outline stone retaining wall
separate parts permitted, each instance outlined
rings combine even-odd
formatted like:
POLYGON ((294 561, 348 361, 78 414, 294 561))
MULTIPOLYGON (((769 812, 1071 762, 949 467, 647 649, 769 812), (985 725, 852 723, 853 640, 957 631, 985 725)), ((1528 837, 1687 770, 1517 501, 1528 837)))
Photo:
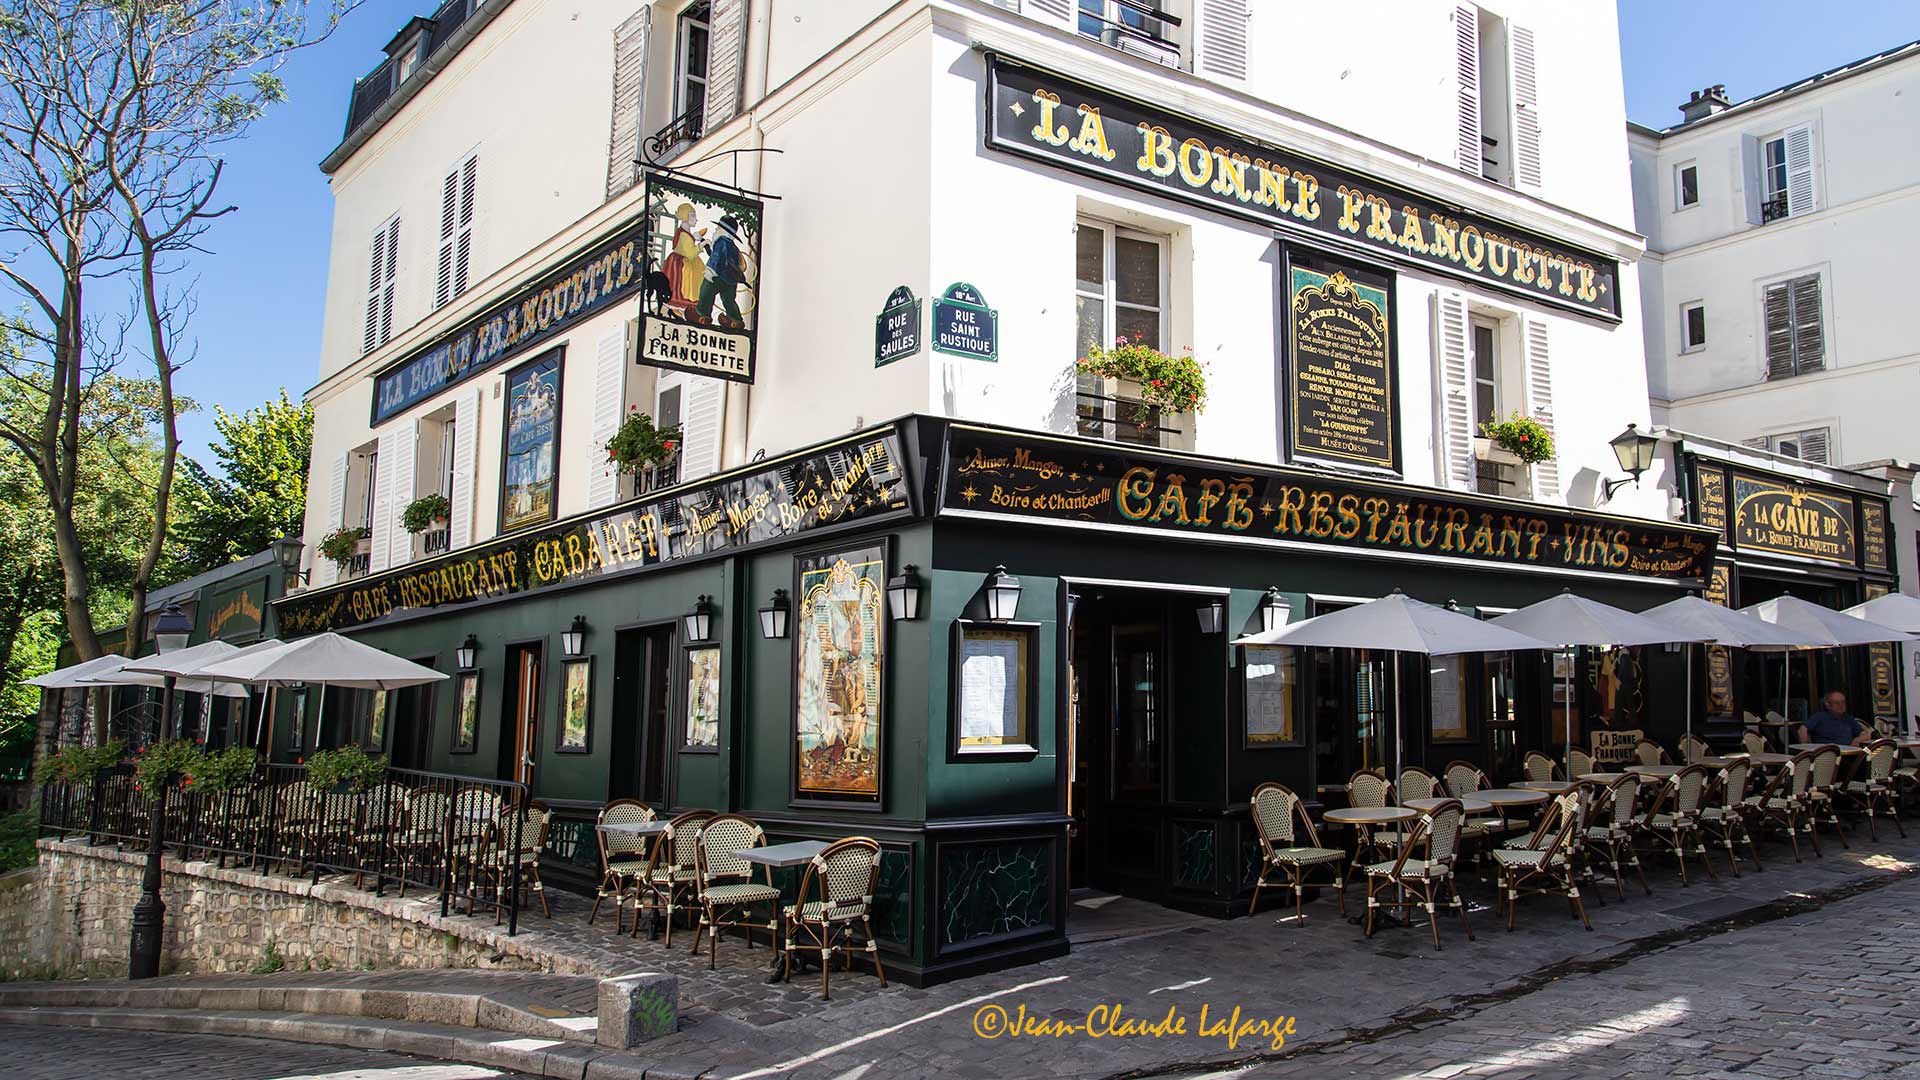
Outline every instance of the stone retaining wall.
MULTIPOLYGON (((378 897, 347 882, 312 881, 218 867, 213 863, 167 858, 163 883, 166 918, 161 971, 206 973, 251 971, 276 953, 289 971, 341 968, 470 968, 596 974, 585 966, 518 941, 498 929, 440 917, 437 896, 378 897)), ((0 879, 0 979, 125 975, 131 911, 139 894, 145 855, 103 846, 41 839, 38 866, 0 879)))

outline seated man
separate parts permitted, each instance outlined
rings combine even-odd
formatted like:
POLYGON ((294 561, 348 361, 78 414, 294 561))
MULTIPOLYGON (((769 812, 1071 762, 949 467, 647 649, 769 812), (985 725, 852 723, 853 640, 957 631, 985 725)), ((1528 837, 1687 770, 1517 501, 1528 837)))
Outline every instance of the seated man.
POLYGON ((1823 698, 1823 710, 1812 714, 1798 730, 1801 743, 1830 743, 1840 745, 1863 745, 1868 741, 1870 733, 1868 726, 1848 713, 1846 694, 1836 690, 1828 692, 1823 698))

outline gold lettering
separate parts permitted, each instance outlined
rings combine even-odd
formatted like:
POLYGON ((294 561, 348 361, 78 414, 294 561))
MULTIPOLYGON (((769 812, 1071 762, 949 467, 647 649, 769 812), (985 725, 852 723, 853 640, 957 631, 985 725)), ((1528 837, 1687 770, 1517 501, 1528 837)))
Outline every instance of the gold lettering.
POLYGON ((1149 125, 1143 122, 1136 126, 1141 135, 1143 147, 1141 155, 1136 162, 1136 169, 1161 177, 1170 176, 1177 168, 1170 133, 1166 128, 1149 125))
POLYGON ((1358 189, 1351 189, 1342 184, 1337 190, 1337 194, 1341 200, 1343 208, 1336 226, 1346 232, 1356 234, 1361 230, 1357 212, 1368 203, 1365 194, 1358 189))
POLYGON ((1171 515, 1178 524, 1185 525, 1191 522, 1186 510, 1184 490, 1184 474, 1170 473, 1154 511, 1148 519, 1149 522, 1157 522, 1171 515))
POLYGON ((1031 98, 1039 107, 1040 111, 1035 124, 1031 131, 1033 137, 1055 146, 1064 145, 1068 140, 1068 130, 1064 124, 1056 124, 1055 112, 1061 99, 1056 95, 1043 89, 1036 89, 1031 98))
POLYGON ((1182 180, 1191 187, 1198 188, 1206 186, 1211 177, 1213 164, 1212 155, 1205 142, 1197 138, 1187 138, 1181 145, 1178 158, 1178 165, 1182 180))
POLYGON ((1231 484, 1228 489, 1229 495, 1226 510, 1226 516, 1222 523, 1223 528, 1237 532, 1244 531, 1251 526, 1254 520, 1251 504, 1253 489, 1251 484, 1243 481, 1231 484))
POLYGON ((1153 510, 1148 503, 1152 495, 1156 475, 1154 470, 1136 465, 1126 472, 1116 486, 1115 499, 1117 507, 1125 518, 1135 521, 1145 520, 1153 510))
POLYGON ((1068 145, 1070 150, 1111 162, 1117 155, 1108 145, 1100 112, 1098 108, 1082 104, 1078 108, 1082 121, 1079 133, 1068 145))

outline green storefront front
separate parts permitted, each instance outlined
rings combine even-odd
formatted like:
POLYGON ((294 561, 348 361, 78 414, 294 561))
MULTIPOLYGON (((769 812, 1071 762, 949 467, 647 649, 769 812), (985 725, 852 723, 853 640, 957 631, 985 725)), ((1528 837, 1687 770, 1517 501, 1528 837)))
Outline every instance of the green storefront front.
MULTIPOLYGON (((1072 889, 1101 889, 1219 915, 1245 911, 1255 846, 1245 802, 1254 783, 1278 779, 1311 798, 1382 758, 1387 732, 1385 657, 1346 653, 1272 654, 1229 644, 1282 603, 1298 618, 1393 590, 1482 611, 1518 607, 1570 585, 1600 600, 1640 609, 1703 585, 1715 548, 1710 530, 915 416, 765 462, 381 574, 294 595, 275 605, 284 637, 332 629, 455 675, 432 689, 396 692, 378 707, 342 694, 299 748, 361 738, 408 767, 523 780, 558 813, 547 879, 584 886, 598 869, 592 815, 610 797, 640 797, 664 811, 701 807, 750 814, 776 839, 869 834, 884 850, 876 920, 890 972, 923 983, 1064 953, 1072 889)), ((1679 728, 1678 704, 1645 688, 1680 676, 1681 657, 1650 650, 1631 659, 1582 656, 1575 702, 1554 701, 1552 662, 1541 655, 1400 664, 1407 761, 1437 768, 1458 757, 1502 768, 1526 749, 1556 745, 1572 707, 1577 738, 1587 726, 1679 728)))

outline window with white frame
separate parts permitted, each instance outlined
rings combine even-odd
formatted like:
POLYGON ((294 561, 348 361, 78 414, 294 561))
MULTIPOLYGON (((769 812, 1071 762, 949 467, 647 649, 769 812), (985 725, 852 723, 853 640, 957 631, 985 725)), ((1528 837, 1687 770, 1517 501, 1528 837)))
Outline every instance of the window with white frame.
POLYGON ((1698 165, 1692 161, 1676 165, 1674 172, 1675 201, 1677 210, 1683 210, 1698 205, 1700 199, 1698 165))
POLYGON ((1079 34, 1121 51, 1176 68, 1181 65, 1181 46, 1179 36, 1183 21, 1170 10, 1177 5, 1167 0, 1078 0, 1076 25, 1079 34))
MULTIPOLYGON (((1490 318, 1476 315, 1470 319, 1472 431, 1478 433, 1488 424, 1500 420, 1506 395, 1502 391, 1499 324, 1490 318)), ((1506 494, 1514 483, 1509 466, 1492 460, 1476 459, 1475 490, 1489 494, 1506 494)))
POLYGON ((375 230, 370 243, 369 280, 363 342, 363 354, 371 352, 391 339, 393 330, 400 220, 397 214, 375 230))
POLYGON ((676 36, 676 76, 674 100, 675 124, 679 129, 675 134, 686 141, 698 140, 703 129, 707 87, 710 47, 709 2, 697 2, 689 5, 678 17, 676 36))
MULTIPOLYGON (((1122 339, 1163 351, 1167 349, 1168 295, 1166 238, 1084 218, 1076 226, 1076 356, 1085 357, 1094 347, 1114 348, 1122 339)), ((1175 419, 1140 403, 1138 387, 1119 380, 1080 375, 1077 384, 1078 431, 1085 436, 1161 446, 1181 432, 1169 423, 1175 419)))
POLYGON ((1680 308, 1680 333, 1682 352, 1694 352, 1705 348, 1706 342, 1706 321, 1704 303, 1696 301, 1682 304, 1680 308))
POLYGON ((1761 153, 1762 209, 1762 221, 1770 221, 1787 216, 1787 178, 1786 141, 1784 135, 1763 140, 1761 153))
POLYGON ((1750 197, 1749 220, 1757 225, 1812 212, 1819 207, 1815 151, 1815 125, 1803 124, 1757 138, 1747 137, 1743 143, 1750 189, 1755 193, 1750 197))
POLYGON ((469 281, 472 253, 477 181, 477 155, 470 155, 449 171, 443 179, 435 296, 435 307, 439 308, 466 291, 469 281))
POLYGON ((1820 274, 1814 273, 1768 284, 1763 291, 1763 320, 1765 335, 1766 378, 1781 379, 1824 369, 1825 346, 1820 274))
POLYGON ((1830 460, 1831 429, 1826 426, 1775 434, 1748 441, 1748 445, 1763 448, 1777 454, 1819 464, 1827 464, 1830 460))

